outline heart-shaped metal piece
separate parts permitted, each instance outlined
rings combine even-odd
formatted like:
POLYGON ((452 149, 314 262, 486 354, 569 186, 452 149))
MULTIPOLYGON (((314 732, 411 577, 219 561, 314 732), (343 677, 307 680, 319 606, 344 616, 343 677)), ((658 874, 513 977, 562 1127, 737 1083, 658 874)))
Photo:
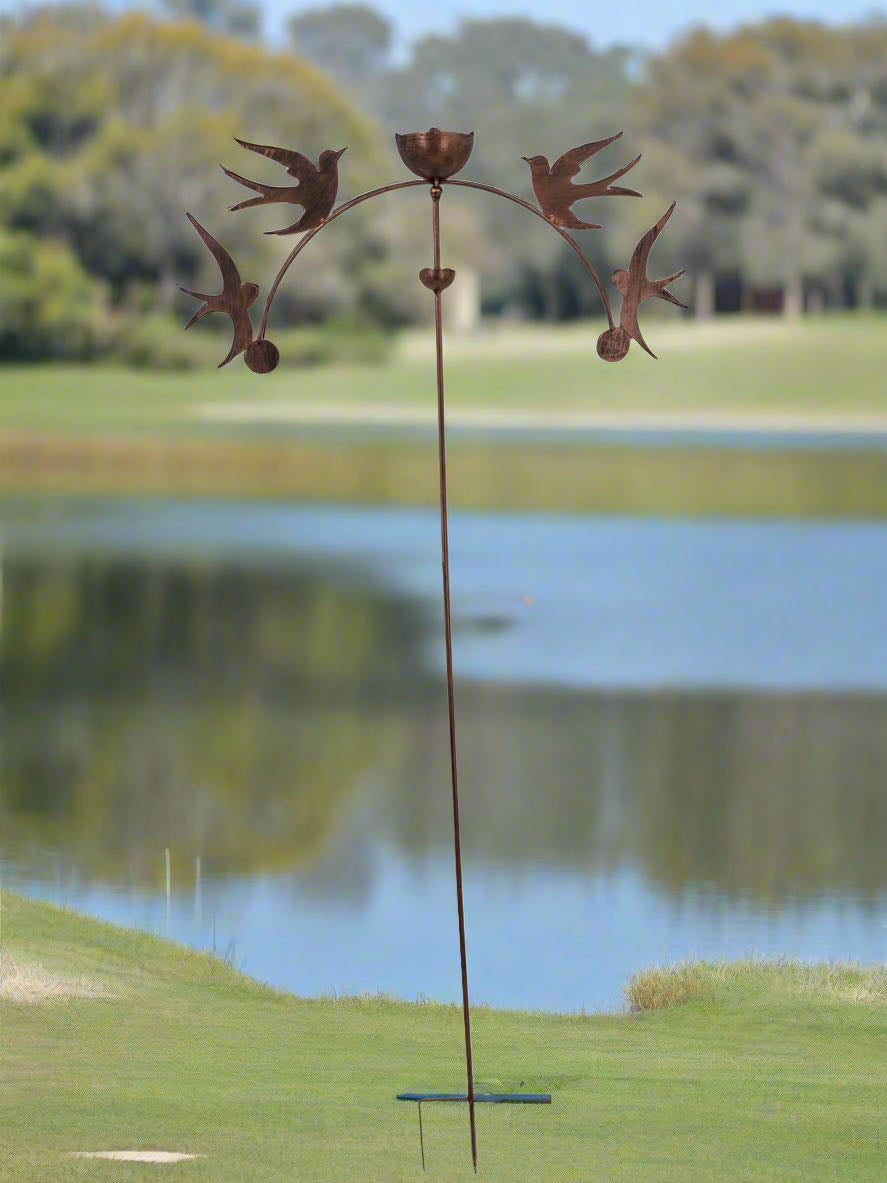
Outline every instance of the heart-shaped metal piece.
POLYGON ((419 278, 423 285, 430 290, 438 292, 443 290, 450 286, 455 277, 455 270, 448 268, 424 268, 419 273, 419 278))

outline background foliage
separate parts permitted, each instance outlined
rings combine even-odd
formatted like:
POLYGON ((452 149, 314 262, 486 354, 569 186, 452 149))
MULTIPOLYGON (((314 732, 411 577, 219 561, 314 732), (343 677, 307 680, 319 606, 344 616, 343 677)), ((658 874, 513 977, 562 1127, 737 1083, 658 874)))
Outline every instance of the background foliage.
MULTIPOLYGON (((157 14, 112 14, 89 2, 36 7, 3 20, 0 53, 0 358, 87 358, 111 352, 143 364, 188 364, 191 337, 228 330, 205 322, 167 357, 163 325, 181 321, 192 304, 175 286, 216 287, 217 269, 183 215, 187 208, 232 251, 243 276, 266 286, 292 242, 260 234, 284 224, 275 206, 229 218, 226 209, 244 195, 216 165, 281 184, 279 167, 256 158, 247 161, 231 137, 289 145, 315 156, 322 148, 349 145, 340 169, 342 198, 402 174, 390 131, 440 126, 477 132, 470 176, 532 198, 524 155, 542 152, 552 159, 575 144, 624 129, 627 134, 586 168, 610 172, 641 150, 645 157, 630 176, 645 200, 598 201, 592 211, 606 231, 582 233, 583 245, 603 274, 626 263, 636 239, 674 198, 679 206, 656 252, 657 269, 690 268, 682 293, 699 317, 717 310, 768 309, 794 315, 825 307, 868 306, 887 299, 887 21, 835 27, 777 18, 724 35, 693 29, 661 53, 642 59, 626 49, 597 50, 576 32, 523 19, 465 20, 453 34, 427 36, 414 43, 405 62, 392 59, 392 26, 368 6, 344 4, 302 12, 289 21, 290 47, 275 53, 259 43, 257 9, 238 0, 167 0, 157 14)), ((369 203, 312 247, 313 264, 283 289, 274 315, 287 324, 343 318, 353 338, 356 326, 392 327, 417 317, 410 281, 427 243, 427 212, 405 197, 378 208, 369 203)), ((528 233, 523 211, 465 191, 449 199, 444 233, 448 261, 481 272, 483 311, 565 320, 597 312, 597 296, 572 254, 554 234, 528 233)))

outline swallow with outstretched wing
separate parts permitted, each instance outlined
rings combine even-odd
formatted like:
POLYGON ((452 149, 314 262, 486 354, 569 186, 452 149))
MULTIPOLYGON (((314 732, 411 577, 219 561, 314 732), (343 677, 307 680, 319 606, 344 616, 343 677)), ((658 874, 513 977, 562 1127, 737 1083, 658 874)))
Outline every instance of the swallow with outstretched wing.
POLYGON ((246 142, 235 137, 237 143, 243 147, 263 155, 282 165, 298 183, 293 186, 271 186, 247 179, 220 165, 226 175, 260 195, 230 207, 231 212, 254 206, 282 202, 301 205, 305 212, 298 221, 280 230, 265 232, 271 234, 286 235, 316 228, 323 224, 334 204, 338 187, 338 162, 346 147, 338 151, 324 150, 320 155, 317 166, 307 157, 297 151, 246 142))
POLYGON ((672 202, 671 206, 653 227, 645 233, 634 250, 628 271, 617 269, 612 274, 613 281, 623 297, 620 319, 620 327, 651 356, 656 357, 644 340, 638 324, 637 314, 640 303, 647 298, 659 297, 683 309, 688 307, 667 290, 667 285, 686 273, 684 269, 664 279, 653 281, 647 277, 646 270, 648 257, 654 243, 674 210, 676 202, 672 202))
POLYGON ((223 284, 222 291, 216 295, 202 293, 179 286, 180 290, 204 302, 185 326, 186 330, 209 312, 223 312, 231 318, 234 328, 234 336, 230 351, 218 368, 224 366, 250 345, 253 339, 253 330, 248 311, 251 304, 255 302, 259 292, 259 285, 252 283, 243 283, 238 270, 229 252, 201 226, 191 214, 187 213, 188 218, 218 263, 221 272, 223 284))
POLYGON ((610 184, 635 166, 641 158, 640 154, 623 168, 597 181, 579 185, 572 181, 585 161, 621 136, 621 132, 608 138, 579 146, 563 154, 550 167, 547 157, 539 155, 522 158, 530 165, 533 188, 542 211, 553 224, 574 229, 582 228, 597 229, 601 225, 584 222, 571 210, 572 205, 581 199, 596 196, 622 195, 641 196, 637 191, 610 184))

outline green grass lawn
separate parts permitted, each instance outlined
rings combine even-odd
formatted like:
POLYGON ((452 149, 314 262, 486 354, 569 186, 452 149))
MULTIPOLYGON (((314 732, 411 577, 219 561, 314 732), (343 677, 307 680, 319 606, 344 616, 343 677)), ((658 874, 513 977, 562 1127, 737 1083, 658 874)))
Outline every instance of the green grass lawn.
MULTIPOLYGON (((798 324, 739 317, 700 326, 685 322, 657 321, 647 332, 660 359, 656 361, 634 348, 621 364, 601 363, 594 350, 601 324, 563 328, 513 328, 488 339, 454 342, 447 347, 446 377, 448 405, 510 409, 715 411, 725 413, 887 413, 887 382, 883 379, 887 351, 887 318, 844 316, 810 318, 798 324)), ((173 373, 126 370, 103 366, 9 366, 0 368, 0 428, 79 431, 144 429, 209 430, 197 414, 202 404, 258 400, 435 405, 434 374, 430 337, 420 349, 402 349, 390 363, 357 367, 282 368, 270 375, 256 376, 238 359, 226 368, 173 373)))
MULTIPOLYGON (((433 343, 426 332, 405 336, 393 361, 375 367, 284 369, 263 377, 251 373, 239 360, 221 372, 212 367, 176 374, 94 367, 0 367, 0 491, 11 493, 219 495, 434 505, 438 496, 435 428, 400 437, 377 430, 309 428, 298 423, 225 421, 225 410, 310 402, 335 409, 345 404, 397 404, 432 411, 435 405, 433 343)), ((635 350, 618 366, 600 362, 593 349, 600 324, 569 327, 514 326, 447 345, 448 407, 546 411, 709 413, 740 424, 743 418, 887 415, 887 318, 832 316, 790 324, 767 318, 729 318, 708 323, 656 321, 649 331, 661 358, 659 362, 635 350)), ((735 447, 653 446, 532 438, 519 432, 507 438, 451 434, 449 445, 450 503, 455 507, 494 510, 554 510, 570 512, 884 517, 887 513, 887 450, 760 450, 735 447)))
MULTIPOLYGON (((24 1183, 59 1179, 155 1179, 160 1175, 212 1181, 396 1181, 421 1178, 415 1105, 395 1101, 398 1090, 464 1090, 461 1008, 375 998, 307 1000, 275 992, 237 974, 216 959, 6 893, 2 894, 2 974, 55 985, 56 995, 41 1001, 10 1001, 0 984, 0 1118, 3 1134, 0 1179, 24 1183), (207 1157, 168 1167, 70 1159, 66 1152, 93 1149, 172 1149, 207 1157), (65 997, 61 989, 92 991, 93 997, 65 997)), ((673 973, 640 975, 631 994, 646 1009, 635 1015, 555 1015, 474 1008, 472 1024, 477 1088, 552 1092, 552 1106, 478 1106, 479 1176, 497 1180, 591 1181, 883 1180, 887 986, 884 971, 744 963, 733 966, 690 966, 673 973)), ((466 1106, 427 1107, 424 1116, 427 1178, 472 1179, 466 1106)))

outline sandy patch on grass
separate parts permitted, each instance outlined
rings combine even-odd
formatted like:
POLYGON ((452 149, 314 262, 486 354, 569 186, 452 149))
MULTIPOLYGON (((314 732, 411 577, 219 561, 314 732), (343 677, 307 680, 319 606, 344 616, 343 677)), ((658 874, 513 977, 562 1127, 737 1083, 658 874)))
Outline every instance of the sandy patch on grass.
MULTIPOLYGON (((744 431, 825 433, 887 431, 887 415, 876 412, 837 412, 712 410, 649 410, 619 411, 597 410, 548 410, 483 407, 454 407, 447 411, 448 426, 489 430, 522 429, 535 431, 571 429, 681 431, 744 431)), ((223 422, 432 427, 438 420, 435 406, 367 403, 316 403, 285 400, 248 400, 200 403, 188 413, 194 418, 223 422)))
POLYGON ((150 1150, 146 1151, 120 1150, 112 1150, 108 1151, 85 1151, 71 1152, 71 1157, 86 1158, 97 1158, 136 1162, 169 1163, 204 1157, 206 1155, 181 1152, 150 1150))
POLYGON ((37 962, 12 956, 7 950, 0 950, 0 999, 19 1003, 32 1004, 76 998, 96 998, 113 996, 114 992, 106 985, 89 978, 59 975, 48 970, 37 962))

